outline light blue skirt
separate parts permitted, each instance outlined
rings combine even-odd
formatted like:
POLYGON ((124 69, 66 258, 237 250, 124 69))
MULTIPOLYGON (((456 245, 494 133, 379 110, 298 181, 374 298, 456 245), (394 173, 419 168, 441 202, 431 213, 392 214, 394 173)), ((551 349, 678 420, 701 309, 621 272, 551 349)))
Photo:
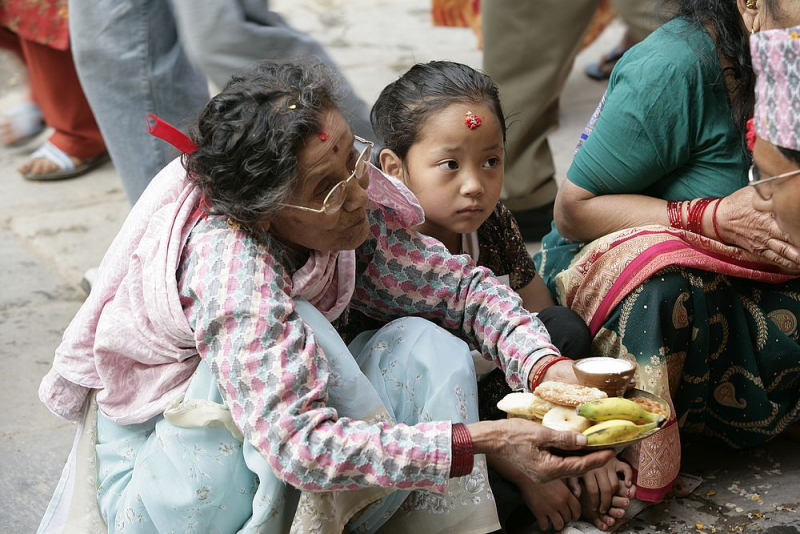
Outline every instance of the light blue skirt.
MULTIPOLYGON (((191 532, 228 533, 245 532, 278 533, 289 532, 301 493, 278 479, 260 453, 217 420, 207 426, 187 427, 174 424, 162 414, 142 424, 119 426, 98 413, 96 438, 98 505, 109 532, 148 533, 191 532)), ((329 361, 331 372, 329 403, 341 416, 362 419, 382 408, 394 422, 410 424, 441 420, 468 423, 478 421, 476 379, 468 345, 454 336, 424 319, 410 317, 397 320, 376 331, 363 333, 347 348, 329 322, 310 304, 298 300, 296 310, 313 329, 329 361)), ((410 493, 398 490, 370 505, 345 527, 352 532, 374 532, 396 513, 410 493)), ((224 411, 222 398, 206 363, 200 363, 183 401, 224 411)))

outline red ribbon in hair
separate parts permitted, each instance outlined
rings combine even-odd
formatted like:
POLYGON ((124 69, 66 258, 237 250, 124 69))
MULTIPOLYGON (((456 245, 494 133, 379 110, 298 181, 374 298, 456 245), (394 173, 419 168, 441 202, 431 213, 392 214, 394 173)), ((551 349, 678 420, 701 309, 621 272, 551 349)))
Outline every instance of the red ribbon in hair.
POLYGON ((183 153, 190 154, 197 150, 197 145, 184 133, 174 126, 153 114, 148 114, 146 120, 148 131, 150 134, 163 140, 169 143, 183 153), (150 123, 151 118, 154 124, 150 123))

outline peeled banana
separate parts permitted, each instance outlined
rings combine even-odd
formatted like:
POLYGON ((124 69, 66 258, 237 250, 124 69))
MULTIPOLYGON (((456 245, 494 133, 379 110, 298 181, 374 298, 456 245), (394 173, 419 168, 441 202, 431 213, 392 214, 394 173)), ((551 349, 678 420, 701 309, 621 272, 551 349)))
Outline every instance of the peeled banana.
POLYGON ((587 438, 587 443, 589 446, 598 445, 604 445, 627 441, 634 439, 643 433, 653 429, 657 426, 656 422, 639 425, 627 420, 615 419, 617 420, 610 420, 599 423, 585 430, 583 433, 587 438))
POLYGON ((660 424, 665 419, 663 415, 649 412, 636 403, 627 399, 620 397, 611 397, 581 404, 576 408, 577 414, 590 420, 595 421, 625 420, 631 422, 643 422, 660 424))

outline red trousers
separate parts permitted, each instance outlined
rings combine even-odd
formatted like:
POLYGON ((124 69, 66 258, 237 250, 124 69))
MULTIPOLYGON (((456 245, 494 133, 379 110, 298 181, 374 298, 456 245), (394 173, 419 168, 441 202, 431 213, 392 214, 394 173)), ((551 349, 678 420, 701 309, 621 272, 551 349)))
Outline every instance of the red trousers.
POLYGON ((39 107, 46 123, 55 130, 49 141, 70 156, 82 159, 94 157, 105 151, 105 144, 77 76, 70 50, 59 50, 31 41, 23 39, 6 28, 0 28, 0 47, 16 53, 26 64, 32 96, 39 107))

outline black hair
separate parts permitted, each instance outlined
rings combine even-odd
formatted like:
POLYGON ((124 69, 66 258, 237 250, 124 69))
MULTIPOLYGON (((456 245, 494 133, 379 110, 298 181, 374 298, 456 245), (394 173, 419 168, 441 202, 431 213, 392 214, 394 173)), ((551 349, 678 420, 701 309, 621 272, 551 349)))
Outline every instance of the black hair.
MULTIPOLYGON (((710 32, 715 42, 717 53, 727 60, 728 65, 723 65, 723 78, 732 96, 732 119, 741 132, 746 132, 746 122, 753 114, 755 95, 755 75, 753 71, 749 45, 749 31, 745 26, 736 0, 674 0, 675 16, 687 19, 696 26, 710 32)), ((760 10, 764 9, 767 16, 773 20, 779 20, 784 16, 779 8, 777 0, 758 0, 760 10)), ((703 58, 704 61, 719 62, 718 56, 703 58)))
POLYGON ((395 152, 400 159, 405 162, 409 149, 417 140, 426 119, 434 113, 456 103, 484 104, 494 112, 500 124, 504 142, 506 138, 506 124, 499 97, 499 90, 490 77, 466 65, 448 61, 432 61, 428 63, 416 64, 398 79, 383 89, 371 111, 371 124, 379 145, 395 152))
POLYGON ((213 97, 201 113, 195 125, 190 128, 190 136, 197 146, 197 151, 183 156, 183 163, 191 180, 199 187, 210 213, 224 215, 248 227, 276 212, 297 187, 299 153, 309 137, 320 130, 324 113, 338 108, 338 81, 324 64, 318 62, 288 63, 265 61, 234 76, 220 93, 213 97))

